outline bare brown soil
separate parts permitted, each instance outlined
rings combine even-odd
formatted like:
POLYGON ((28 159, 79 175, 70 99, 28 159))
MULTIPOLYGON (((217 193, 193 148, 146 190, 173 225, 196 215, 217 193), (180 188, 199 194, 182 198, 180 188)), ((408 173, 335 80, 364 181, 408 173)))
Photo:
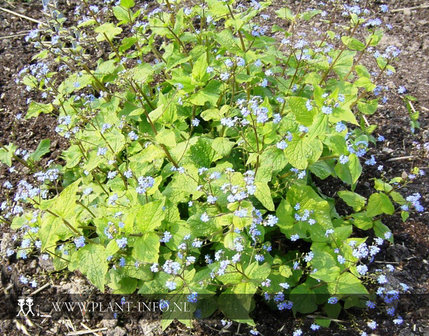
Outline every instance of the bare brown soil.
MULTIPOLYGON (((383 84, 391 87, 389 99, 369 121, 378 125, 377 133, 385 136, 386 141, 377 145, 372 151, 379 163, 384 165, 387 176, 392 177, 407 173, 414 167, 428 169, 428 152, 424 150, 423 144, 429 142, 429 8, 408 9, 426 3, 416 0, 389 1, 391 11, 381 18, 394 27, 385 34, 381 46, 394 45, 400 48, 402 52, 396 65, 397 73, 383 84), (410 94, 418 98, 413 107, 420 111, 421 128, 414 134, 410 132, 408 114, 400 95, 395 92, 402 84, 410 94)), ((36 27, 35 23, 0 11, 0 143, 13 142, 24 149, 35 149, 41 139, 51 138, 51 153, 44 160, 57 159, 61 149, 68 145, 55 134, 56 117, 42 114, 35 120, 17 119, 19 115, 25 116, 28 98, 40 99, 24 91, 22 87, 15 83, 15 75, 27 64, 32 62, 33 48, 24 39, 24 34, 36 27)), ((400 307, 405 323, 397 327, 384 316, 380 316, 381 321, 377 333, 381 335, 429 335, 427 297, 429 293, 429 219, 428 210, 420 214, 414 214, 404 224, 398 216, 386 218, 384 222, 394 233, 395 242, 379 255, 376 262, 381 267, 389 263, 395 266, 394 277, 402 282, 409 284, 417 294, 411 297, 407 306, 400 307)), ((25 261, 4 257, 5 249, 14 245, 11 231, 3 225, 1 246, 2 260, 1 292, 8 288, 17 293, 27 293, 32 290, 18 282, 19 275, 24 274, 36 278, 40 286, 46 283, 51 284, 46 293, 64 292, 71 287, 80 288, 85 281, 77 275, 55 274, 36 257, 25 261)), ((222 327, 218 321, 199 321, 191 331, 177 323, 162 334, 158 322, 149 320, 129 321, 120 319, 111 321, 87 321, 87 325, 92 328, 106 327, 107 331, 96 335, 218 335, 222 327)), ((271 311, 261 303, 256 310, 254 316, 258 324, 258 330, 264 335, 289 335, 298 326, 309 326, 310 320, 303 317, 283 316, 271 311)), ((46 322, 40 325, 25 325, 26 330, 33 335, 66 334, 71 331, 85 329, 78 322, 71 326, 64 323, 46 322)), ((41 19, 41 5, 39 1, 0 1, 0 6, 36 19, 41 19)), ((4 166, 0 166, 0 201, 4 199, 6 191, 2 186, 7 179, 14 185, 23 178, 32 179, 25 167, 16 165, 16 172, 10 173, 4 166)), ((407 187, 406 193, 419 192, 423 197, 422 203, 426 210, 429 206, 428 192, 429 173, 407 187)), ((1 321, 0 332, 4 335, 25 335, 13 321, 1 321)), ((357 332, 356 327, 343 330, 337 325, 331 330, 317 333, 325 335, 351 335, 357 332)), ((361 188, 368 188, 372 185, 370 178, 380 176, 379 172, 375 169, 366 169, 361 188)), ((334 195, 338 189, 338 185, 326 183, 320 186, 327 195, 334 195)), ((229 330, 229 334, 248 334, 248 327, 233 325, 229 330)), ((301 2, 288 0, 281 4, 275 0, 274 7, 288 6, 295 10, 301 2)), ((77 1, 59 1, 64 10, 73 9, 66 4, 77 1)), ((316 1, 302 1, 308 7, 316 7, 316 1)), ((368 0, 370 6, 377 8, 382 2, 368 0)), ((358 318, 364 329, 364 320, 358 318)))

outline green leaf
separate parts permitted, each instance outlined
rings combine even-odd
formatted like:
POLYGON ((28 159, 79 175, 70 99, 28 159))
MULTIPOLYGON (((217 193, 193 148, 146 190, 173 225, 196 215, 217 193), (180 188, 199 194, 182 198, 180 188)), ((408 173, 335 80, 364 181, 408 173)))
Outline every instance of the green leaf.
POLYGON ((300 16, 304 21, 308 21, 314 17, 315 16, 322 12, 321 10, 308 10, 310 11, 306 11, 300 14, 300 16))
POLYGON ((31 117, 36 117, 41 113, 45 113, 45 114, 49 113, 53 111, 53 105, 51 104, 45 104, 32 101, 29 106, 28 111, 25 118, 28 119, 33 118, 31 117))
POLYGON ((78 145, 71 145, 67 150, 63 151, 62 156, 66 161, 66 168, 72 168, 76 166, 80 161, 82 158, 82 154, 80 149, 78 145))
POLYGON ((120 5, 128 9, 133 7, 135 4, 134 0, 120 0, 120 5))
POLYGON ((365 44, 355 38, 353 38, 349 36, 342 36, 341 39, 342 41, 349 49, 354 50, 361 51, 365 49, 365 44))
POLYGON ((378 107, 378 99, 373 99, 375 100, 363 101, 359 101, 357 105, 359 111, 364 114, 367 115, 371 115, 375 113, 378 107))
POLYGON ((401 211, 401 218, 404 223, 409 217, 409 212, 405 211, 401 211))
POLYGON ((116 6, 113 8, 113 12, 116 18, 121 22, 130 22, 130 18, 127 10, 120 6, 116 6))
POLYGON ((371 217, 368 217, 366 213, 365 212, 363 213, 359 213, 353 214, 353 225, 362 230, 368 230, 372 228, 374 224, 371 217))
POLYGON ((314 257, 311 261, 311 265, 315 268, 317 268, 317 271, 311 274, 311 277, 317 279, 327 282, 332 282, 336 281, 340 274, 340 269, 338 266, 336 258, 330 253, 322 249, 317 248, 313 248, 314 257))
POLYGON ((288 278, 292 276, 293 275, 291 267, 290 267, 286 265, 282 265, 279 267, 279 271, 280 275, 286 278, 288 278))
POLYGON ((150 232, 145 234, 141 237, 139 237, 135 240, 133 249, 132 254, 135 259, 142 262, 147 263, 154 263, 158 262, 158 256, 160 243, 159 241, 159 237, 155 232, 150 232))
POLYGON ((270 274, 271 272, 271 267, 269 263, 265 263, 259 266, 259 262, 253 262, 244 270, 244 274, 249 278, 253 280, 266 280, 270 274))
POLYGON ((375 179, 375 181, 374 188, 378 191, 382 191, 386 193, 390 193, 393 189, 393 187, 389 184, 385 182, 380 179, 375 179))
POLYGON ((383 193, 375 193, 370 196, 368 203, 367 210, 367 214, 369 217, 373 217, 383 213, 387 214, 391 214, 390 215, 394 213, 394 207, 392 203, 387 195, 383 193))
POLYGON ((49 247, 56 244, 57 240, 59 239, 58 235, 60 226, 64 225, 60 219, 47 213, 41 218, 41 227, 39 231, 39 237, 42 243, 42 251, 45 251, 49 247))
POLYGON ((395 191, 391 191, 389 194, 390 196, 393 200, 394 201, 399 204, 402 205, 406 204, 406 200, 404 198, 400 193, 395 191))
POLYGON ((294 20, 295 17, 290 9, 286 7, 284 7, 274 12, 278 15, 277 16, 283 19, 290 20, 290 21, 294 20))
POLYGON ((292 308, 294 312, 298 312, 306 314, 313 312, 317 309, 316 298, 315 293, 307 283, 303 283, 292 290, 290 294, 290 299, 294 304, 292 308))
POLYGON ((313 139, 306 137, 302 137, 294 136, 291 142, 288 143, 288 147, 284 151, 286 158, 289 162, 293 166, 298 169, 306 169, 309 163, 313 163, 317 161, 320 157, 322 153, 323 149, 323 145, 321 141, 317 139, 313 139))
POLYGON ((229 13, 229 11, 225 3, 215 0, 208 0, 207 3, 209 7, 210 12, 216 16, 223 16, 229 13))
POLYGON ((216 106, 218 100, 220 95, 219 94, 219 89, 221 85, 221 82, 213 80, 209 82, 209 83, 204 89, 200 90, 192 95, 189 100, 191 103, 197 105, 202 106, 207 102, 214 106, 216 106))
POLYGON ((106 276, 108 269, 108 265, 106 260, 104 257, 105 253, 105 249, 102 245, 91 243, 81 248, 73 254, 69 266, 69 270, 73 271, 77 269, 85 275, 100 291, 104 292, 104 288, 106 281, 106 276))
MULTIPOLYGON (((341 77, 342 77, 346 76, 351 69, 353 65, 354 59, 355 54, 356 56, 356 51, 344 51, 337 61, 333 67, 333 70, 341 77)), ((339 53, 339 51, 336 52, 339 53)))
POLYGON ((212 147, 220 156, 225 157, 229 155, 231 151, 235 144, 235 143, 230 141, 226 138, 222 137, 218 137, 214 139, 212 143, 212 147))
POLYGON ((206 71, 208 66, 206 53, 203 53, 198 59, 195 63, 192 70, 192 77, 198 82, 202 81, 204 77, 208 77, 206 71))
POLYGON ((295 115, 297 121, 305 126, 309 126, 313 123, 313 119, 315 115, 317 112, 315 108, 309 111, 308 110, 306 106, 306 104, 309 99, 303 97, 299 97, 293 96, 295 97, 289 97, 286 101, 293 114, 295 115))
POLYGON ((162 130, 162 131, 157 134, 155 138, 158 143, 166 145, 166 146, 171 148, 176 146, 175 134, 173 130, 165 129, 162 130))
POLYGON ((256 190, 254 196, 260 201, 264 207, 270 211, 274 211, 275 207, 271 196, 271 191, 267 184, 268 183, 259 182, 255 182, 256 190))
POLYGON ((217 121, 221 120, 222 116, 221 112, 217 109, 207 109, 201 113, 201 118, 206 121, 212 120, 217 121))
POLYGON ((334 169, 333 165, 329 163, 325 160, 319 160, 309 166, 309 170, 315 175, 319 178, 323 180, 332 175, 334 175, 334 169))
POLYGON ((349 295, 358 294, 368 294, 368 292, 359 279, 355 276, 349 272, 346 272, 341 275, 335 283, 329 283, 328 288, 329 292, 334 295, 342 295, 351 294, 349 295))
POLYGON ((49 139, 45 139, 41 141, 36 149, 29 157, 32 161, 38 161, 46 154, 50 152, 50 141, 49 139))
POLYGON ((240 283, 233 287, 232 291, 227 291, 219 295, 218 301, 219 309, 224 313, 227 318, 240 322, 247 323, 254 326, 254 321, 250 318, 249 313, 253 310, 254 306, 254 301, 253 296, 257 290, 257 286, 249 282, 247 283, 240 283))
POLYGON ((348 205, 353 208, 354 211, 360 211, 365 206, 366 202, 366 198, 354 192, 348 191, 339 191, 338 194, 341 199, 348 205))
POLYGON ((216 155, 216 153, 212 146, 212 140, 207 138, 202 138, 201 136, 195 144, 191 146, 190 151, 190 155, 192 160, 197 167, 210 167, 216 155))
POLYGON ((382 238, 382 239, 386 239, 386 238, 385 234, 389 232, 390 236, 388 240, 389 242, 393 243, 393 233, 392 235, 390 229, 379 220, 378 220, 374 222, 374 232, 376 236, 382 238))
POLYGON ((66 219, 74 214, 76 207, 77 196, 76 195, 81 180, 79 179, 65 188, 59 195, 54 198, 47 201, 41 201, 40 208, 44 210, 49 209, 57 215, 62 218, 66 219))
POLYGON ((351 154, 349 157, 349 161, 345 164, 341 164, 339 161, 335 167, 335 171, 339 178, 344 182, 350 185, 352 185, 352 189, 354 189, 355 184, 360 176, 362 169, 359 159, 355 154, 351 154))
POLYGON ((135 225, 134 225, 136 233, 142 233, 151 232, 160 226, 161 222, 164 218, 165 214, 163 208, 164 204, 164 200, 158 200, 142 205, 138 210, 135 221, 135 225))
POLYGON ((5 148, 0 148, 0 162, 1 162, 9 166, 10 168, 12 165, 12 159, 15 152, 17 148, 13 143, 11 143, 6 146, 3 147, 5 148))
POLYGON ((96 40, 99 42, 104 41, 107 39, 111 41, 118 35, 122 32, 122 29, 111 23, 105 23, 95 28, 95 32, 98 33, 96 40))

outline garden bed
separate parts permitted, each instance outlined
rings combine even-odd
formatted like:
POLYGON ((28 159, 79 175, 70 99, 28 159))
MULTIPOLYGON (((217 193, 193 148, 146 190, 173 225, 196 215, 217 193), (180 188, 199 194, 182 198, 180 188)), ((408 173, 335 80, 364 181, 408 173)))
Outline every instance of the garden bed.
MULTIPOLYGON (((376 113, 368 119, 369 123, 378 125, 376 133, 384 136, 385 140, 372 149, 370 154, 374 154, 378 164, 382 164, 387 178, 409 173, 415 166, 427 172, 429 152, 428 114, 429 110, 429 43, 429 7, 415 8, 424 4, 420 1, 399 1, 389 5, 391 11, 383 15, 382 20, 392 25, 392 29, 387 31, 381 42, 382 46, 394 45, 402 51, 395 65, 397 73, 389 78, 387 84, 390 88, 387 102, 381 105, 376 113), (403 85, 408 93, 416 98, 413 107, 420 112, 420 127, 411 134, 409 114, 398 90, 403 85)), ((5 144, 12 142, 24 149, 34 150, 42 139, 51 139, 51 152, 43 159, 43 163, 53 160, 60 162, 59 155, 61 150, 67 147, 67 142, 55 132, 56 117, 43 114, 36 119, 24 120, 28 98, 38 99, 15 82, 16 75, 25 65, 30 63, 35 51, 25 39, 25 34, 37 25, 27 19, 0 11, 0 108, 0 142, 5 144)), ((429 332, 427 298, 429 294, 429 265, 427 260, 429 253, 429 214, 426 210, 419 214, 413 214, 404 224, 399 215, 386 218, 384 222, 393 231, 395 243, 381 251, 375 262, 381 268, 391 264, 396 268, 391 277, 412 287, 407 303, 399 308, 405 322, 398 326, 380 314, 378 333, 382 335, 422 335, 429 332)), ((14 246, 14 233, 3 224, 1 249, 2 257, 2 289, 16 294, 29 293, 47 284, 44 294, 53 295, 80 288, 86 281, 78 274, 55 273, 43 260, 32 257, 26 260, 17 260, 14 256, 6 258, 6 249, 14 246), (37 287, 33 289, 19 281, 21 274, 37 281, 37 287)), ((291 315, 281 316, 271 311, 262 302, 253 316, 262 335, 290 334, 298 327, 304 326, 307 331, 310 324, 305 316, 296 319, 291 315)), ((161 334, 157 320, 120 320, 88 321, 84 324, 93 329, 103 328, 103 334, 116 335, 161 334)), ((46 321, 41 324, 25 325, 25 320, 17 323, 13 321, 2 321, 0 325, 2 333, 12 335, 23 334, 18 328, 24 328, 31 334, 64 334, 85 328, 78 322, 63 323, 46 321)), ((172 326, 163 335, 217 335, 222 328, 219 321, 199 321, 191 332, 178 323, 172 326)), ((40 3, 35 1, 11 1, 1 6, 36 20, 42 20, 40 3)), ((26 168, 17 164, 15 172, 11 172, 3 165, 0 169, 0 203, 8 191, 1 186, 6 180, 15 185, 22 179, 31 179, 26 168)), ((422 195, 422 203, 426 208, 429 203, 427 192, 429 177, 426 173, 407 186, 406 195, 418 192, 422 195)), ((359 327, 351 326, 346 316, 341 316, 339 325, 344 324, 348 330, 343 330, 336 324, 333 329, 321 331, 327 335, 348 335, 361 327, 365 329, 365 315, 355 320, 359 327)), ((366 167, 358 187, 362 194, 372 185, 371 178, 381 176, 376 168, 366 167)), ((326 196, 335 196, 338 187, 326 179, 318 185, 326 196)), ((64 13, 73 11, 72 2, 59 2, 64 13)), ((287 5, 294 11, 298 8, 299 2, 288 1, 287 5)), ((317 7, 317 2, 304 2, 307 7, 317 7)), ((247 334, 248 328, 242 325, 240 333, 247 334)), ((238 327, 235 323, 228 331, 234 333, 238 327)), ((375 10, 381 3, 377 3, 371 5, 375 10)), ((274 2, 274 8, 281 6, 274 2)), ((270 21, 263 23, 269 25, 270 21)))

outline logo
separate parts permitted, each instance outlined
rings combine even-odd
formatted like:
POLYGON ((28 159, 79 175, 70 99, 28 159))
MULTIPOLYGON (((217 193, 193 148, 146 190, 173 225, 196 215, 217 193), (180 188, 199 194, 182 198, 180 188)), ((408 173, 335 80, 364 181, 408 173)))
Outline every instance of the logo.
POLYGON ((32 311, 33 303, 34 305, 33 298, 29 297, 27 298, 19 298, 18 301, 19 310, 16 316, 27 316, 31 313, 32 316, 35 316, 34 312, 32 311), (26 307, 26 311, 25 309, 24 307, 26 307))

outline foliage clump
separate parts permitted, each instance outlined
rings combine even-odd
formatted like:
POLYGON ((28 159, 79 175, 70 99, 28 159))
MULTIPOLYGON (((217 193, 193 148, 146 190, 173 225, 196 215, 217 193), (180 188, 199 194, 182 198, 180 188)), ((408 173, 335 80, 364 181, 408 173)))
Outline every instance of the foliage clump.
MULTIPOLYGON (((294 13, 284 7, 273 13, 282 24, 266 27, 260 23, 269 7, 269 2, 242 4, 238 2, 210 0, 199 6, 184 7, 179 3, 159 3, 155 9, 145 6, 137 8, 133 0, 122 0, 102 8, 84 2, 75 12, 83 18, 72 27, 58 11, 47 8, 52 20, 29 36, 40 50, 35 64, 22 71, 23 82, 28 88, 39 90, 48 103, 30 102, 27 119, 46 112, 58 115, 57 132, 66 138, 70 145, 62 154, 64 163, 37 174, 39 185, 22 182, 15 200, 25 201, 33 209, 16 211, 3 218, 15 228, 23 228, 28 243, 18 254, 24 258, 34 247, 50 255, 57 269, 79 270, 102 292, 107 285, 114 293, 179 294, 194 303, 192 312, 203 318, 218 309, 227 317, 253 324, 249 314, 254 307, 253 296, 259 293, 273 308, 309 314, 321 307, 328 318, 336 318, 343 309, 365 306, 371 295, 366 286, 370 278, 367 265, 385 242, 393 240, 390 230, 379 217, 400 210, 405 220, 410 206, 421 207, 418 194, 406 199, 397 191, 405 180, 398 178, 389 182, 375 179, 375 193, 366 196, 355 193, 362 171, 361 161, 374 166, 375 159, 366 155, 369 146, 377 140, 372 134, 376 126, 367 124, 365 116, 377 111, 378 100, 373 94, 383 73, 394 71, 391 63, 400 52, 393 46, 375 57, 379 69, 375 76, 360 62, 380 41, 382 33, 378 22, 349 7, 345 13, 350 25, 342 37, 329 29, 319 35, 319 40, 309 41, 294 31, 300 22, 326 16, 326 12, 311 10, 294 13), (318 186, 322 180, 335 182, 339 189, 336 198, 325 196, 318 186), (365 40, 356 39, 356 31, 363 26, 366 32, 365 40)), ((11 166, 16 148, 9 146, 0 150, 1 160, 11 166)), ((35 163, 46 153, 46 141, 33 156, 35 163)), ((166 324, 177 316, 169 313, 166 324)), ((333 23, 326 17, 328 28, 333 23)))

